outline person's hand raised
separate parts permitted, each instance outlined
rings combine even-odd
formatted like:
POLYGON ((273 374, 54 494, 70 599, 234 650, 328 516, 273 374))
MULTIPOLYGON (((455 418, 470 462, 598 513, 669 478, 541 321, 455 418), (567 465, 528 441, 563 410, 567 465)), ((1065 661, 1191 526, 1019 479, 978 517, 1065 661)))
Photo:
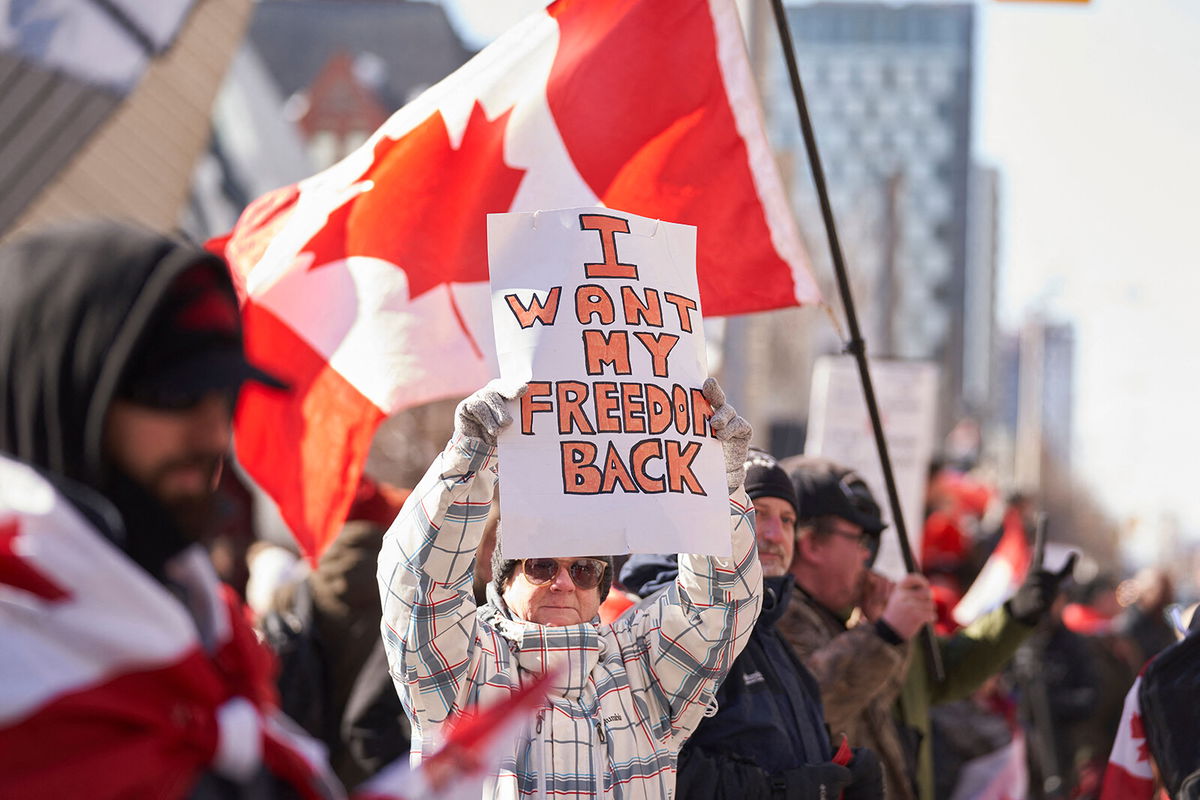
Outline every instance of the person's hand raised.
POLYGON ((710 423, 714 436, 721 441, 726 470, 728 492, 732 493, 743 483, 745 475, 745 464, 752 432, 751 424, 738 414, 732 405, 728 403, 724 392, 714 377, 710 377, 703 383, 702 392, 714 411, 710 423))
POLYGON ((936 613, 929 582, 923 575, 909 573, 895 587, 889 597, 881 619, 904 640, 910 639, 924 625, 935 621, 936 613))
POLYGON ((863 616, 867 621, 874 622, 881 618, 886 608, 888 600, 894 589, 895 583, 882 574, 867 570, 864 575, 859 607, 863 616))
POLYGON ((498 433, 512 423, 512 417, 508 409, 508 402, 525 394, 528 388, 528 384, 515 384, 496 379, 463 400, 456 408, 454 434, 479 439, 489 445, 495 445, 498 433))

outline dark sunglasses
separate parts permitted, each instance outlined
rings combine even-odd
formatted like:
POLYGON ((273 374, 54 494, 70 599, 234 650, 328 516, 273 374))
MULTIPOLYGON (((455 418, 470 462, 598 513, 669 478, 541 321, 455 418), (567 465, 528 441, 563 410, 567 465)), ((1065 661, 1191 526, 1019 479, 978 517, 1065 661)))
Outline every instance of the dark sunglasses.
POLYGON ((566 566, 569 576, 577 588, 587 590, 596 588, 602 580, 607 564, 600 559, 580 558, 568 561, 551 558, 527 558, 522 563, 523 571, 527 579, 535 585, 542 585, 554 580, 562 566, 566 566))

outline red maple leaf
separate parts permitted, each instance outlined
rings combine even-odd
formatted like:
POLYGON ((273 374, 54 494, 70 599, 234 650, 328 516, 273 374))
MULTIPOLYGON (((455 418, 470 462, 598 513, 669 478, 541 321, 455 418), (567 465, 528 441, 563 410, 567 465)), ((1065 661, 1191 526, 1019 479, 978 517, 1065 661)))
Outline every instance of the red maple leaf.
POLYGON ((1140 762, 1149 760, 1148 744, 1146 740, 1146 733, 1142 717, 1140 713, 1135 713, 1130 717, 1131 738, 1138 742, 1138 753, 1137 760, 1140 762))
POLYGON ((475 102, 458 149, 452 147, 442 114, 436 112, 399 139, 382 138, 374 148, 374 160, 358 179, 374 185, 332 213, 327 224, 303 248, 314 255, 313 269, 349 256, 375 257, 394 264, 407 274, 411 300, 443 284, 487 281, 486 213, 508 212, 525 171, 509 167, 503 160, 504 134, 512 109, 489 121, 479 103, 475 102))
POLYGON ((21 556, 17 542, 19 529, 17 520, 13 520, 0 525, 0 582, 28 592, 48 601, 58 601, 70 597, 68 593, 40 572, 21 556))

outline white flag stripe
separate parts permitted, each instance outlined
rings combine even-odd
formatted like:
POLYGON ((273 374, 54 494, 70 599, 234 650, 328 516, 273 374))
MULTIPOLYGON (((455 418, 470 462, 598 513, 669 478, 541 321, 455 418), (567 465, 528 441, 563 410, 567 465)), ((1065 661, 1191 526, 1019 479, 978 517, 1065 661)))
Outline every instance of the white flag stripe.
POLYGON ((157 583, 98 534, 71 505, 31 468, 0 456, 0 507, 20 513, 18 537, 24 561, 69 594, 67 598, 49 602, 10 585, 0 584, 0 626, 5 632, 4 646, 0 650, 0 725, 14 721, 62 694, 87 687, 122 672, 171 664, 200 644, 186 610, 157 583), (56 631, 53 637, 40 634, 49 627, 56 631), (53 501, 46 505, 47 492, 53 501))
POLYGON ((1012 595, 1017 587, 1014 565, 1006 559, 995 557, 989 559, 966 593, 953 611, 953 618, 960 625, 968 625, 984 614, 998 607, 1012 595))
POLYGON ((1144 737, 1134 735, 1135 724, 1134 717, 1140 718, 1140 704, 1138 699, 1142 678, 1139 674, 1126 696, 1119 726, 1109 761, 1121 767, 1136 778, 1153 779, 1153 772, 1148 758, 1142 758, 1142 751, 1147 745, 1144 737))
POLYGON ((753 181, 764 210, 772 242, 779 255, 791 268, 797 302, 803 304, 820 302, 820 293, 814 281, 808 256, 802 245, 796 221, 776 163, 775 156, 765 133, 765 124, 756 86, 750 66, 736 5, 729 0, 709 0, 717 42, 717 57, 737 129, 746 147, 753 181))

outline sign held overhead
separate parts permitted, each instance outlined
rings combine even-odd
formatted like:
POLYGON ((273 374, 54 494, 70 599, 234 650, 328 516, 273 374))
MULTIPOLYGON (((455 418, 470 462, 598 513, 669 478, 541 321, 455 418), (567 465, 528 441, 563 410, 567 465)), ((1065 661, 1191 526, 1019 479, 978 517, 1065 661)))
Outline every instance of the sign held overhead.
POLYGON ((506 556, 679 552, 729 555, 728 510, 722 452, 709 427, 712 409, 699 389, 708 374, 695 265, 696 229, 603 208, 488 215, 488 243, 494 322, 501 378, 530 385, 513 412, 517 423, 499 436, 506 556))

